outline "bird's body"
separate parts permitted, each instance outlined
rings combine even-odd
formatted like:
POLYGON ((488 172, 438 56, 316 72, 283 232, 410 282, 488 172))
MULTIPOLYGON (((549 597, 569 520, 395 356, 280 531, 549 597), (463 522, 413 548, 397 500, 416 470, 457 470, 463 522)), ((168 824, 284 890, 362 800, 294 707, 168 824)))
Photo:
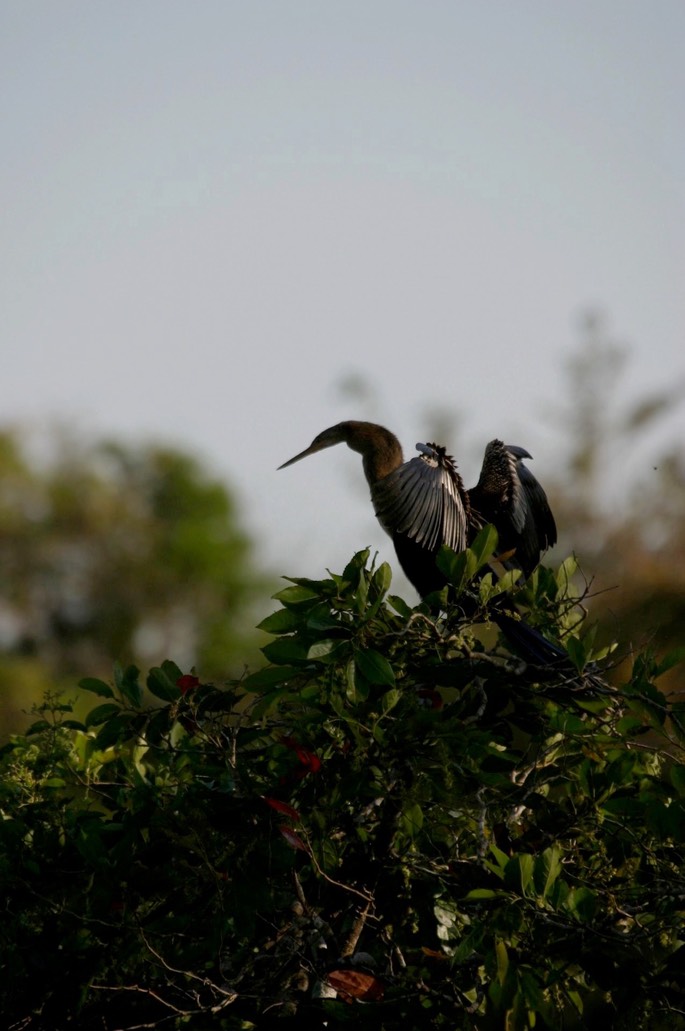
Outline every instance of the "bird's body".
POLYGON ((485 523, 492 523, 498 531, 500 551, 507 554, 506 563, 518 566, 527 577, 538 563, 541 553, 556 542, 556 527, 543 489, 521 459, 531 457, 524 449, 494 440, 487 445, 480 477, 475 487, 467 491, 453 460, 442 447, 435 444, 417 444, 418 455, 405 462, 399 441, 390 431, 374 423, 347 421, 322 431, 306 450, 284 464, 282 468, 318 451, 342 442, 361 454, 375 512, 382 527, 392 538, 401 565, 407 577, 422 597, 445 586, 445 579, 435 563, 435 557, 442 546, 446 545, 456 552, 464 551, 485 523))
POLYGON ((443 587, 446 581, 435 563, 435 557, 444 543, 458 553, 468 546, 473 524, 469 495, 451 457, 434 445, 423 445, 418 456, 400 465, 382 479, 370 485, 372 502, 379 522, 392 538, 398 558, 406 576, 422 597, 443 587))

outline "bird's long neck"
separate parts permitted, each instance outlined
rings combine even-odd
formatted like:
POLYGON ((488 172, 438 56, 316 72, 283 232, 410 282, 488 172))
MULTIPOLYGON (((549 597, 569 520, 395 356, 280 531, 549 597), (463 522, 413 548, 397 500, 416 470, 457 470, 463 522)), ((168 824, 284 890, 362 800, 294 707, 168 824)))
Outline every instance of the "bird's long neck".
POLYGON ((349 447, 362 455, 364 472, 369 485, 372 486, 400 466, 404 461, 401 446, 395 435, 380 425, 367 422, 349 421, 341 425, 345 440, 349 447))

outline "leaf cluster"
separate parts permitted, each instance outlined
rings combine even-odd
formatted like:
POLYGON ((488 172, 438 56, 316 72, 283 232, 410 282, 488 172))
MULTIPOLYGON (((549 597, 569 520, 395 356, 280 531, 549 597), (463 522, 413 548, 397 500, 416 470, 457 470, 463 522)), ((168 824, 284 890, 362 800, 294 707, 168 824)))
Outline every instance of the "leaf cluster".
MULTIPOLYGON (((577 672, 595 657, 575 621, 567 666, 552 672, 532 669, 510 653, 487 623, 493 584, 469 579, 486 562, 487 541, 481 541, 452 577, 462 593, 445 613, 423 604, 412 610, 390 590, 390 570, 360 551, 343 571, 324 580, 294 579, 276 596, 279 606, 260 626, 271 635, 264 667, 226 686, 206 684, 167 661, 143 678, 135 667, 117 668, 112 684, 90 678, 80 682, 98 701, 81 724, 61 701, 48 698, 33 729, 2 752, 0 867, 5 908, 0 928, 3 973, 0 1006, 11 1027, 214 1028, 359 1026, 370 1029, 673 1028, 685 1026, 681 952, 685 912, 685 779, 681 714, 658 689, 658 679, 677 658, 640 655, 621 690, 609 689, 596 671, 577 672), (467 615, 464 591, 476 598, 467 615)), ((531 621, 568 637, 569 601, 563 571, 544 571, 518 595, 531 621)))

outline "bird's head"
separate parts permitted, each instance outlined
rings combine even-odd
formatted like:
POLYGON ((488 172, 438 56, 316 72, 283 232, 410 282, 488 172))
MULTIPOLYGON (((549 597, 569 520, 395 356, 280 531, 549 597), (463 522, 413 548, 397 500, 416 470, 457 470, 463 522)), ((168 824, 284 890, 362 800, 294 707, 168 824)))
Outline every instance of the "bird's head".
POLYGON ((316 436, 309 447, 281 465, 278 469, 285 468, 310 455, 342 442, 347 442, 349 438, 349 423, 340 423, 323 431, 316 436))
POLYGON ((398 440, 392 433, 383 427, 369 422, 349 420, 337 424, 323 431, 316 436, 309 447, 279 467, 284 468, 312 454, 340 443, 345 443, 353 450, 362 455, 364 471, 369 484, 373 484, 399 466, 403 462, 402 450, 398 440))

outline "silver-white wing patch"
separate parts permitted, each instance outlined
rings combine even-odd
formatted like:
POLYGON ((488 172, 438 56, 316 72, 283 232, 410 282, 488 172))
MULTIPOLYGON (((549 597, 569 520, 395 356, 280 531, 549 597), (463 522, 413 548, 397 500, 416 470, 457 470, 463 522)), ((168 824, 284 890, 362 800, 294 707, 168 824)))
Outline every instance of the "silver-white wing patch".
POLYGON ((372 486, 371 495, 377 517, 383 527, 390 535, 399 532, 413 539, 429 552, 436 552, 444 543, 457 552, 466 548, 467 517, 461 493, 463 489, 460 479, 450 460, 429 445, 416 445, 421 454, 407 462, 372 486))

